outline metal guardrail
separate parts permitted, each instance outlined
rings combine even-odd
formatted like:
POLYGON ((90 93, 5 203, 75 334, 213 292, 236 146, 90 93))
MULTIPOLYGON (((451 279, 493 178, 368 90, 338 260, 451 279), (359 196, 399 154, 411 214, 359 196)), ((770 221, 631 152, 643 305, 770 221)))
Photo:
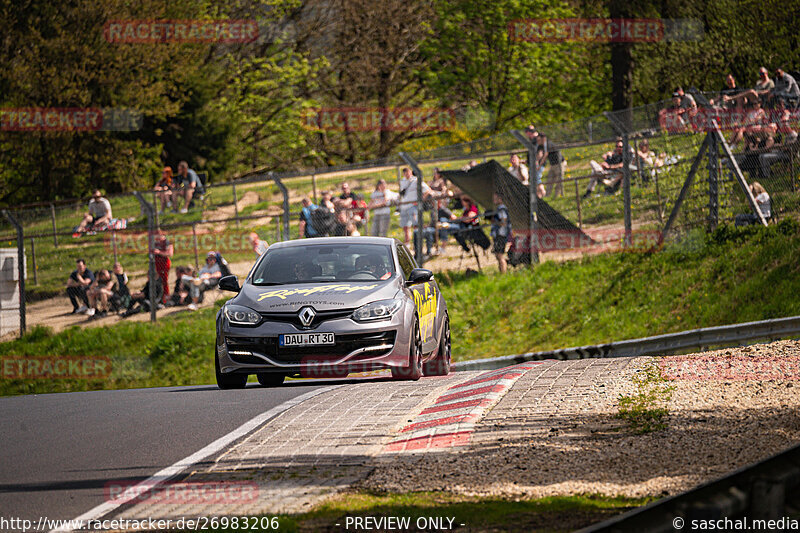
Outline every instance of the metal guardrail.
POLYGON ((556 359, 562 360, 590 358, 632 357, 650 355, 664 355, 691 348, 705 348, 713 346, 721 346, 762 339, 769 339, 773 340, 793 335, 800 335, 800 316, 689 330, 681 332, 595 345, 536 352, 459 362, 452 367, 456 371, 481 370, 496 369, 533 360, 556 359))
POLYGON ((695 530, 788 531, 797 528, 786 525, 789 505, 796 509, 800 499, 800 444, 764 460, 742 468, 728 475, 678 495, 660 500, 581 530, 577 533, 660 532, 691 531, 695 530))

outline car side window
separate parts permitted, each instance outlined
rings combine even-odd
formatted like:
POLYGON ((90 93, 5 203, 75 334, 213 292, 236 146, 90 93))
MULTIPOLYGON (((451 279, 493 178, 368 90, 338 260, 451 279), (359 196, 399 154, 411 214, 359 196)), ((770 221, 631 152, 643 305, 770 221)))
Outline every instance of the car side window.
POLYGON ((407 251, 403 245, 397 245, 397 252, 400 265, 403 272, 403 279, 408 279, 409 276, 414 267, 413 261, 407 251))

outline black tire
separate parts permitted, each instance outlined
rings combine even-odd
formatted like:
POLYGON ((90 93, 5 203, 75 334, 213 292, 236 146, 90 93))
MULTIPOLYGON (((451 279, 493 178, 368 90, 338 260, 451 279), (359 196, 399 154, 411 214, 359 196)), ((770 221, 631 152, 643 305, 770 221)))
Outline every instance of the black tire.
POLYGON ((284 382, 286 375, 282 373, 258 373, 256 376, 259 383, 261 385, 264 387, 273 387, 281 385, 284 382))
POLYGON ((415 320, 413 325, 414 337, 414 342, 411 344, 409 356, 409 367, 391 368, 393 379, 400 379, 416 381, 422 377, 422 343, 418 320, 415 320))
POLYGON ((236 389, 242 389, 246 387, 248 376, 247 374, 222 374, 220 370, 218 355, 216 351, 216 344, 215 347, 215 368, 216 380, 219 388, 223 390, 236 389))
POLYGON ((423 372, 425 376, 445 376, 450 373, 451 363, 451 343, 450 334, 449 317, 445 314, 445 321, 436 357, 423 365, 423 372))

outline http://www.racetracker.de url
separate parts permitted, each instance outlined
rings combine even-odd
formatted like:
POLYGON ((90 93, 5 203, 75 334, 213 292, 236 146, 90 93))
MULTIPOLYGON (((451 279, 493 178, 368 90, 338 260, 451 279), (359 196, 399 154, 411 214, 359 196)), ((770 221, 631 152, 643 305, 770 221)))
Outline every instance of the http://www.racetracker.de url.
POLYGON ((11 517, 0 517, 0 531, 42 532, 59 531, 96 531, 187 530, 196 531, 226 529, 237 530, 279 530, 280 524, 277 516, 260 516, 224 516, 218 517, 204 516, 189 518, 161 519, 148 518, 134 519, 51 519, 47 517, 38 517, 38 519, 30 519, 11 517))

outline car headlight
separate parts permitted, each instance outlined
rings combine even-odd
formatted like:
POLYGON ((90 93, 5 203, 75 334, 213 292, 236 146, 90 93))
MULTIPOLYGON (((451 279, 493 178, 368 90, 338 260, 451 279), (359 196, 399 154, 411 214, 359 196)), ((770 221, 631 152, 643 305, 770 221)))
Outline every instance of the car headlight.
POLYGON ((351 318, 357 322, 362 322, 382 320, 391 318, 402 306, 404 300, 398 299, 392 299, 388 300, 382 300, 369 303, 355 310, 351 318))
POLYGON ((262 318, 260 314, 249 308, 242 306, 229 304, 225 306, 224 311, 226 316, 230 323, 240 325, 254 325, 260 322, 262 318))

